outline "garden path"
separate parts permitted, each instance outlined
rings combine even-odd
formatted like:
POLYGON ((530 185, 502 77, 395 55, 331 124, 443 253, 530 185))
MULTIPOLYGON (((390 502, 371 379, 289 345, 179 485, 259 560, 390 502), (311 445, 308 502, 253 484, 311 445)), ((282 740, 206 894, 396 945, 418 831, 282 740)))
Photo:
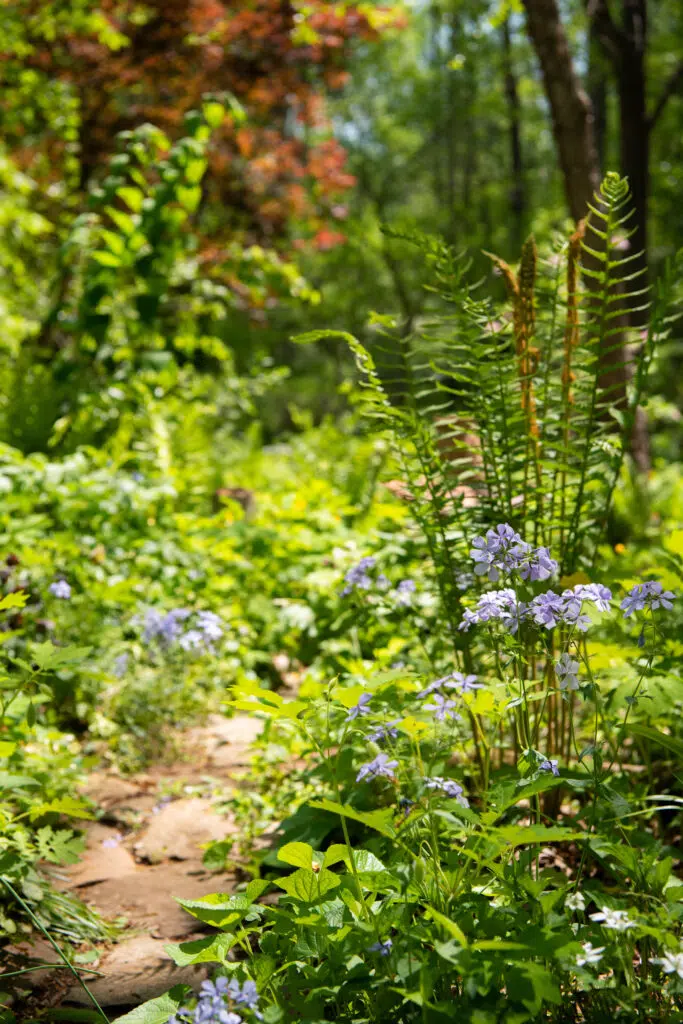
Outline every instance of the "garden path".
MULTIPOLYGON (((59 888, 73 892, 109 921, 119 921, 123 927, 118 941, 96 948, 96 959, 87 966, 98 972, 87 984, 111 1018, 183 981, 197 987, 206 974, 205 967, 176 968, 163 949, 166 943, 200 938, 202 925, 175 902, 173 896, 194 899, 215 891, 232 891, 234 877, 210 872, 202 864, 202 844, 229 836, 234 827, 225 793, 226 787, 248 764, 249 748, 261 728, 259 721, 247 716, 212 716, 204 726, 189 730, 177 738, 178 758, 172 763, 153 763, 145 773, 127 777, 105 772, 92 773, 85 791, 98 809, 98 821, 82 822, 88 844, 83 858, 70 869, 61 869, 56 879, 59 888)), ((33 988, 29 1001, 37 1007, 90 1005, 85 992, 66 971, 29 974, 33 988)), ((30 956, 54 962, 54 952, 44 943, 15 947, 30 956)))

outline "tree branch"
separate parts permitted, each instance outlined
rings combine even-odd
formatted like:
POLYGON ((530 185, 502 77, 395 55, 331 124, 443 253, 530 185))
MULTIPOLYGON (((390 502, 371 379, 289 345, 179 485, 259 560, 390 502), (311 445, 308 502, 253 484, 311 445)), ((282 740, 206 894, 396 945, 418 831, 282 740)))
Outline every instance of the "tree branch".
POLYGON ((668 101, 676 91, 679 85, 683 85, 683 60, 681 60, 667 82, 652 112, 647 121, 648 129, 651 132, 663 111, 668 101))

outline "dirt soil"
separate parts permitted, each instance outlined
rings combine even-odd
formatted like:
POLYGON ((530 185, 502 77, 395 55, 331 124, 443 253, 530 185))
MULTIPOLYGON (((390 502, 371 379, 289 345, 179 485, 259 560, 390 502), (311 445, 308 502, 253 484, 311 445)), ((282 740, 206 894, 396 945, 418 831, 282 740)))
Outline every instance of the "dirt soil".
MULTIPOLYGON (((260 722, 245 715, 229 719, 213 715, 204 726, 184 733, 179 742, 180 758, 171 765, 154 764, 143 774, 124 778, 112 773, 92 773, 85 792, 99 809, 99 820, 80 823, 88 845, 80 863, 60 871, 54 881, 61 889, 72 891, 109 921, 120 921, 123 927, 119 941, 97 948, 98 960, 88 965, 99 972, 87 984, 111 1019, 183 981, 197 988, 207 975, 206 965, 177 969, 163 949, 165 943, 199 938, 203 925, 184 911, 172 897, 195 899, 212 892, 231 892, 235 886, 233 876, 208 872, 202 863, 202 844, 234 834, 235 823, 228 813, 217 813, 216 804, 225 798, 211 795, 229 789, 233 775, 243 771, 249 760, 249 747, 260 731, 260 722)), ((32 990, 25 998, 25 1007, 15 1003, 15 1010, 91 1005, 86 995, 66 971, 45 971, 28 974, 32 990)), ((55 962, 55 952, 43 941, 20 943, 8 952, 34 962, 55 962)))

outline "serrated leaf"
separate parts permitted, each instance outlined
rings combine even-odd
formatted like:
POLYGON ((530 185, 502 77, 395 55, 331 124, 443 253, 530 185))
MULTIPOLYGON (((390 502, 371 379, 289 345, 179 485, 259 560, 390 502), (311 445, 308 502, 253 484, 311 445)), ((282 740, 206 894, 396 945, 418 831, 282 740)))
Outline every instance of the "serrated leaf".
POLYGON ((61 864, 76 864, 85 848, 85 839, 75 835, 72 831, 64 829, 57 830, 45 825, 36 832, 36 842, 41 858, 52 863, 61 864))
POLYGON ((0 611, 10 609, 25 607, 29 596, 23 591, 15 591, 5 595, 0 600, 0 611))
POLYGON ((72 797, 66 796, 42 803, 32 808, 30 812, 31 821, 35 821, 39 817, 47 813, 60 813, 72 817, 90 819, 94 816, 89 809, 87 804, 72 797))
POLYGON ((31 658, 41 671, 51 670, 67 664, 83 660, 92 651, 91 647, 68 646, 61 648, 55 647, 50 641, 44 643, 31 645, 31 658))

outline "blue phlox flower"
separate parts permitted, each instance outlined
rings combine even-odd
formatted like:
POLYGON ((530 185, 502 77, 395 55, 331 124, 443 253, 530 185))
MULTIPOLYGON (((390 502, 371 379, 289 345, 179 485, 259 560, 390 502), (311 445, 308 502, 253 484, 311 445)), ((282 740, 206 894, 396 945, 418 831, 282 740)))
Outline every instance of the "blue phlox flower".
POLYGON ((647 581, 631 588, 619 606, 627 618, 635 612, 647 609, 654 610, 660 607, 670 610, 673 606, 671 602, 676 598, 672 591, 664 591, 661 583, 657 581, 647 581))
POLYGON ((592 602, 599 611, 609 611, 612 599, 612 591, 607 587, 598 583, 585 584, 574 587, 574 593, 581 593, 584 600, 588 600, 592 602))
POLYGON ((356 705, 350 708, 346 717, 346 721, 350 721, 362 716, 370 714, 370 709, 368 705, 372 698, 372 694, 366 692, 361 695, 356 705))
POLYGON ((389 738, 394 739, 398 737, 399 732, 396 727, 401 719, 397 719, 389 723, 375 727, 368 735, 368 740, 374 742, 379 743, 389 738))
POLYGON ((227 978, 220 976, 215 981, 207 980, 203 981, 200 988, 200 998, 223 999, 230 990, 230 983, 227 978))
POLYGON ((389 756, 385 753, 380 753, 371 761, 361 766, 356 777, 357 782, 367 779, 383 777, 394 779, 394 772, 398 767, 398 760, 389 760, 389 756))
POLYGON ((469 609, 465 609, 462 620, 459 625, 459 630, 467 632, 472 626, 478 624, 480 620, 476 612, 469 609))
POLYGON ((205 638, 203 633, 196 629, 191 629, 179 638, 179 645, 183 650, 188 651, 205 646, 205 638))
POLYGON ((372 580, 368 573, 376 564, 376 559, 371 556, 366 556, 360 560, 358 564, 346 572, 345 577, 346 585, 341 592, 341 596, 346 596, 356 588, 363 589, 369 589, 372 585, 372 580))
POLYGON ((406 579, 399 582, 395 590, 397 604, 404 606, 408 606, 411 604, 412 596, 416 589, 415 581, 411 579, 406 579))
POLYGON ((558 766, 558 760, 545 758, 539 763, 539 770, 546 772, 551 772, 554 776, 558 777, 560 774, 558 766))
POLYGON ((247 980, 242 984, 240 993, 234 996, 234 1000, 237 1004, 246 1006, 252 1010, 257 1010, 259 997, 256 983, 252 980, 247 980))
POLYGON ((114 662, 113 674, 118 678, 122 678, 125 674, 127 670, 130 656, 128 652, 124 652, 117 656, 114 662))
POLYGON ((462 807, 469 807, 469 802, 464 795, 464 791, 462 786, 454 780, 448 779, 441 777, 424 777, 423 782, 427 789, 443 793, 447 797, 455 799, 462 807))
POLYGON ((210 611, 199 611, 197 615, 198 628, 207 642, 220 640, 224 634, 223 623, 220 616, 210 611))
POLYGON ((393 945, 392 938, 378 941, 369 947, 369 952, 376 952, 383 956, 388 956, 390 953, 393 945))
POLYGON ((579 670, 579 662, 572 659, 568 653, 563 653, 560 658, 555 664, 555 670, 559 681, 560 689, 579 690, 578 674, 579 670))
POLYGON ((499 620, 512 633, 516 632, 520 624, 529 614, 529 606, 524 602, 518 602, 515 593, 511 588, 502 588, 502 589, 486 593, 480 596, 475 611, 466 610, 459 628, 467 631, 471 625, 494 620, 499 620))
POLYGON ((435 717, 437 721, 443 721, 449 719, 458 719, 461 717, 455 713, 453 709, 457 706, 455 701, 446 698, 438 692, 433 695, 434 704, 427 705, 423 706, 425 710, 431 710, 435 711, 435 717))
POLYGON ((533 581, 543 581, 556 573, 558 569, 558 564, 556 560, 552 559, 547 548, 543 547, 533 549, 528 545, 521 545, 512 549, 511 555, 517 564, 513 562, 512 567, 516 569, 522 579, 533 581))
POLYGON ((50 593, 55 597, 62 600, 70 600, 72 593, 72 588, 66 580, 61 579, 52 583, 48 588, 50 593))
POLYGON ((472 693, 478 689, 483 688, 483 684, 477 683, 477 676, 473 674, 466 675, 458 671, 454 671, 450 676, 446 678, 444 685, 446 689, 456 690, 461 694, 472 693))
POLYGON ((560 595, 555 594, 553 591, 547 591, 546 593, 539 595, 532 600, 531 605, 531 613, 536 623, 550 629, 554 628, 558 622, 563 621, 565 609, 565 603, 560 595))

